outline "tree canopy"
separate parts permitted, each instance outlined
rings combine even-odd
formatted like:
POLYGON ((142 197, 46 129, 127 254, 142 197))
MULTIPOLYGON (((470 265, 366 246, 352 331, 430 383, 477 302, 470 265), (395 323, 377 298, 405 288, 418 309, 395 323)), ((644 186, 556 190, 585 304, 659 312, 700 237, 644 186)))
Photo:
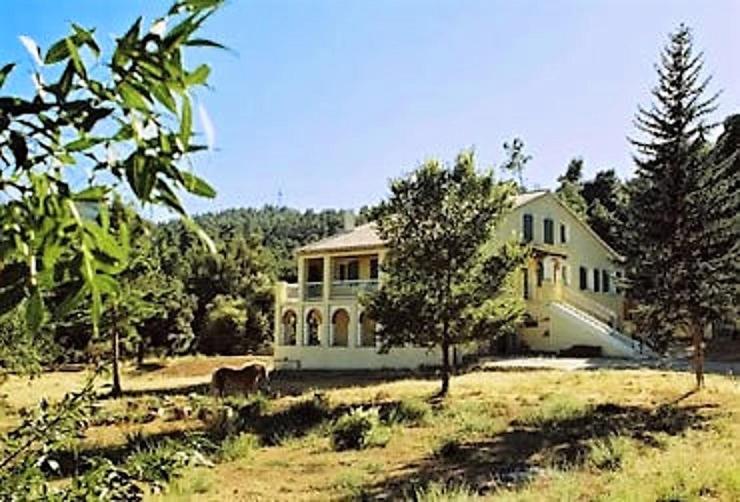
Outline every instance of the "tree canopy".
POLYGON ((379 332, 385 350, 408 344, 424 347, 440 347, 442 356, 442 395, 448 391, 451 366, 450 351, 454 345, 473 340, 491 338, 501 333, 515 322, 523 312, 522 303, 512 292, 511 273, 522 263, 525 253, 517 244, 492 242, 493 228, 511 207, 515 189, 512 183, 495 183, 491 173, 478 173, 473 152, 462 152, 450 167, 436 161, 427 162, 405 177, 394 180, 391 185, 391 195, 374 211, 379 234, 388 244, 388 254, 382 266, 382 288, 367 299, 367 314, 380 325, 379 332))

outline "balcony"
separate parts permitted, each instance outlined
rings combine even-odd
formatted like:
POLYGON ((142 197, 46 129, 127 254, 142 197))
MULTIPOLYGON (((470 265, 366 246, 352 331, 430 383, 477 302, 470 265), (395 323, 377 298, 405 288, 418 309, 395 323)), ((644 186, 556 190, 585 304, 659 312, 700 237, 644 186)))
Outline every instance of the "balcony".
POLYGON ((355 280, 333 281, 330 290, 332 298, 347 298, 356 297, 360 292, 373 291, 377 290, 379 282, 377 279, 370 279, 366 280, 355 280))
POLYGON ((305 300, 319 300, 323 298, 323 282, 305 282, 305 300))

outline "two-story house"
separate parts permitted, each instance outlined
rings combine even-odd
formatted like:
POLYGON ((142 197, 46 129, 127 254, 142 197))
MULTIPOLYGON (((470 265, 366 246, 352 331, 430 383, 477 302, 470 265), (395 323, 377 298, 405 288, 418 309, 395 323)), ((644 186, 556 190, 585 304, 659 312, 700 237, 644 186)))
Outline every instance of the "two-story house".
MULTIPOLYGON (((499 348, 527 347, 534 351, 558 353, 574 346, 600 347, 603 356, 633 357, 639 354, 637 342, 619 332, 623 322, 624 298, 618 286, 622 272, 623 258, 603 241, 588 225, 547 190, 517 195, 512 210, 496 228, 496 237, 500 239, 514 238, 530 244, 532 251, 529 261, 521 270, 520 293, 526 301, 528 315, 518 331, 518 338, 499 348)), ((384 354, 379 353, 375 322, 364 314, 357 293, 378 288, 382 281, 380 269, 387 247, 378 235, 373 224, 366 224, 300 248, 297 252, 298 284, 278 283, 276 290, 275 329, 275 361, 278 366, 311 369, 415 368, 423 365, 436 366, 440 359, 438 351, 415 347, 397 347, 384 354)), ((483 344, 479 346, 461 347, 458 356, 467 351, 477 351, 497 344, 483 344)))

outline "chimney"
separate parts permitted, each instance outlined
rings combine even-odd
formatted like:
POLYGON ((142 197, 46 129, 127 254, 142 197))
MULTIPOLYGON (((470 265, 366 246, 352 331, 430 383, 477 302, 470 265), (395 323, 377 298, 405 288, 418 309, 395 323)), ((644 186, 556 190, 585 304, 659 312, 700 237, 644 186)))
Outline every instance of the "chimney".
POLYGON ((353 211, 349 210, 345 210, 343 213, 344 230, 347 232, 354 230, 355 226, 355 216, 353 211))

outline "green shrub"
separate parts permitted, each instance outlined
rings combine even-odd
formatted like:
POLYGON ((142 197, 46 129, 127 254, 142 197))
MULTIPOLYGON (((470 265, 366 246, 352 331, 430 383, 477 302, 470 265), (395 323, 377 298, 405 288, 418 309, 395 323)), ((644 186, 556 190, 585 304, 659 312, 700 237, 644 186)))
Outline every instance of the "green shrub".
POLYGON ((422 425, 428 423, 432 413, 431 405, 419 399, 404 399, 397 403, 390 411, 387 419, 388 423, 422 425))
POLYGON ((541 427, 554 422, 561 422, 569 420, 573 420, 584 416, 589 410, 588 405, 569 396, 563 395, 554 395, 547 397, 533 409, 521 417, 518 422, 523 425, 541 427))
POLYGON ((218 459, 221 461, 232 461, 241 458, 249 457, 254 451, 260 447, 260 443, 259 439, 256 435, 249 433, 243 433, 236 436, 228 437, 221 445, 218 452, 218 459))
POLYGON ((381 424, 378 410, 375 408, 365 410, 358 408, 342 416, 336 421, 332 428, 331 433, 332 445, 335 450, 339 451, 351 449, 363 449, 372 446, 381 446, 386 444, 389 438, 388 429, 381 424))
POLYGON ((476 493, 465 485, 445 485, 438 483, 431 483, 425 487, 415 489, 411 496, 407 498, 416 502, 466 502, 476 500, 479 498, 476 493))
POLYGON ((622 466, 622 462, 630 447, 629 439, 617 436, 611 436, 606 439, 593 441, 590 445, 587 461, 594 468, 600 470, 617 470, 622 466))
POLYGON ((179 470, 186 466, 206 465, 211 466, 211 462, 206 459, 204 454, 215 449, 214 445, 203 437, 194 436, 179 440, 168 439, 157 443, 145 438, 133 437, 136 450, 128 456, 124 464, 124 469, 132 475, 137 480, 153 484, 157 488, 169 483, 179 474, 179 470))
POLYGON ((143 500, 143 490, 136 485, 134 477, 124 469, 117 467, 108 459, 90 459, 91 468, 82 475, 75 477, 60 500, 85 500, 108 501, 138 501, 143 500))
POLYGON ((315 394, 311 400, 303 400, 280 412, 263 417, 259 424, 259 431, 264 443, 271 446, 280 444, 287 439, 304 436, 326 422, 331 416, 331 408, 325 396, 321 394, 315 394))

